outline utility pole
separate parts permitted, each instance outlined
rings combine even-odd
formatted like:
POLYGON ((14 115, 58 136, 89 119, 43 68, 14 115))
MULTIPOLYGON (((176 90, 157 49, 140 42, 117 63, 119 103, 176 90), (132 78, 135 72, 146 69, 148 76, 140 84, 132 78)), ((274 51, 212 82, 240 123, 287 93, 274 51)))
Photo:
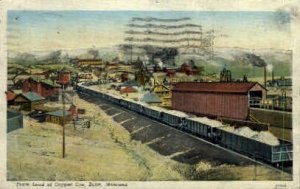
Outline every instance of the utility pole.
POLYGON ((62 100, 63 108, 62 117, 63 115, 62 122, 62 153, 62 158, 65 158, 65 118, 66 114, 65 101, 65 85, 66 85, 70 83, 70 76, 71 78, 70 72, 61 71, 60 73, 59 71, 59 82, 62 86, 62 100))
POLYGON ((65 98, 64 89, 64 85, 63 83, 62 98, 63 108, 63 112, 62 127, 62 158, 66 157, 65 156, 65 122, 64 124, 65 120, 65 98))

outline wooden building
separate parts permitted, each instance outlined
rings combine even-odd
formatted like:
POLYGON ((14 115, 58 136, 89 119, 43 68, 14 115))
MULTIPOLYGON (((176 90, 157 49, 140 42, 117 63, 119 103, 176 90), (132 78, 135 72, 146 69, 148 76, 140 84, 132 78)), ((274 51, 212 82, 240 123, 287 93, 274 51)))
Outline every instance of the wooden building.
POLYGON ((191 113, 198 115, 203 115, 211 117, 227 118, 234 119, 245 120, 249 118, 249 103, 251 98, 257 98, 266 99, 266 89, 258 83, 250 82, 184 82, 175 84, 172 90, 172 108, 178 110, 191 113))
POLYGON ((59 91, 60 87, 61 86, 52 81, 51 80, 41 79, 37 77, 30 77, 23 82, 23 86, 22 88, 23 92, 34 92, 46 98, 55 96, 56 94, 57 96, 59 91))
POLYGON ((56 110, 58 111, 50 112, 46 113, 45 121, 48 122, 54 123, 56 124, 60 124, 60 126, 63 122, 64 120, 64 123, 67 123, 72 120, 72 116, 70 112, 68 111, 63 112, 63 110, 56 110))
POLYGON ((159 82, 156 80, 154 80, 154 83, 153 92, 156 93, 159 98, 160 98, 161 102, 161 106, 163 107, 167 107, 167 108, 171 107, 171 91, 169 86, 164 85, 164 84, 159 82))
POLYGON ((34 110, 34 108, 40 106, 45 102, 45 98, 34 92, 26 92, 28 93, 23 93, 16 96, 14 100, 14 105, 20 106, 21 111, 22 110, 29 111, 34 110))

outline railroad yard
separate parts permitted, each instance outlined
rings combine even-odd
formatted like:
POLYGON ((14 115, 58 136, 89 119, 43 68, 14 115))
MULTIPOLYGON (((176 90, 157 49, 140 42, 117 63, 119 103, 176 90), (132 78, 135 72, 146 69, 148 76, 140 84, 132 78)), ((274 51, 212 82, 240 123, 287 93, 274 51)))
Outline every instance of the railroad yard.
POLYGON ((169 127, 129 112, 125 111, 88 97, 82 96, 76 100, 78 104, 87 109, 87 115, 93 119, 91 129, 83 129, 79 127, 74 130, 72 125, 67 125, 66 140, 66 158, 61 160, 61 135, 59 126, 52 124, 39 125, 32 119, 26 117, 25 128, 8 134, 8 175, 8 180, 187 180, 290 180, 292 175, 260 165, 231 153, 214 147, 169 127))
MULTIPOLYGON (((128 12, 104 17, 108 20, 115 16, 122 24, 113 23, 123 28, 115 31, 125 38, 106 46, 78 47, 43 51, 10 51, 8 58, 6 99, 7 109, 7 181, 32 181, 36 180, 51 181, 156 181, 213 180, 271 180, 290 181, 293 177, 293 126, 292 51, 287 48, 279 49, 274 48, 258 49, 240 46, 226 47, 216 45, 217 38, 226 35, 216 29, 201 25, 200 13, 186 13, 186 17, 173 18, 172 15, 142 12, 134 13, 128 12)), ((29 15, 16 11, 11 19, 29 15)), ((100 17, 107 12, 93 12, 100 17)), ((36 13, 37 19, 46 18, 36 13)), ((102 37, 101 26, 97 32, 102 37)), ((256 26, 270 22, 266 20, 256 26)), ((87 19, 83 25, 88 25, 87 19)), ((106 19, 99 19, 99 23, 106 19)), ((233 31, 240 31, 239 27, 233 31)))

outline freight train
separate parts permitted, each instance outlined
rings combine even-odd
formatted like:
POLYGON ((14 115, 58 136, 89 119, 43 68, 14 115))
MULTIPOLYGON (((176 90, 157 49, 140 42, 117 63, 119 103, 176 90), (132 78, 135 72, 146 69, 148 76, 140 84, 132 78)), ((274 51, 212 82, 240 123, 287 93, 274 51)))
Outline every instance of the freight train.
POLYGON ((293 157, 292 143, 280 140, 280 145, 272 145, 243 136, 223 130, 208 124, 202 123, 189 117, 188 115, 174 111, 168 111, 160 108, 148 106, 144 104, 118 96, 101 92, 90 88, 81 84, 77 84, 77 92, 101 99, 143 115, 162 123, 191 134, 210 142, 217 144, 222 147, 235 151, 248 157, 254 159, 269 163, 269 164, 278 165, 282 162, 292 162, 293 157))

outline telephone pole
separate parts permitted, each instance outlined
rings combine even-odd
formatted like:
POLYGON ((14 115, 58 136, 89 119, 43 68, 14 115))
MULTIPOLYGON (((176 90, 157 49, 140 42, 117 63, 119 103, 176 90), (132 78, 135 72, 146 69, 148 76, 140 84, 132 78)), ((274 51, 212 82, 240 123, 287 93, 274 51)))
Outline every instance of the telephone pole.
POLYGON ((62 117, 63 115, 62 122, 62 154, 62 158, 65 158, 65 118, 66 114, 65 101, 65 85, 69 84, 70 83, 70 79, 71 77, 70 72, 62 71, 60 72, 59 73, 59 82, 62 86, 62 100, 63 108, 62 117))
POLYGON ((64 89, 64 85, 63 83, 62 98, 63 108, 63 112, 62 127, 62 158, 66 157, 65 156, 65 98, 64 89))

